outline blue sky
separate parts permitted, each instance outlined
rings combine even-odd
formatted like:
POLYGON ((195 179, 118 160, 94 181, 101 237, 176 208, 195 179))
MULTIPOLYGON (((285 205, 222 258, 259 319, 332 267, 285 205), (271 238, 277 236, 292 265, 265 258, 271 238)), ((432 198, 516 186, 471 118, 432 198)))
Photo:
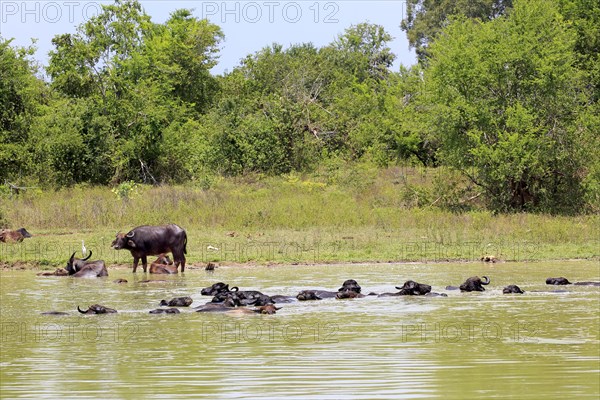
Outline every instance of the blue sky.
MULTIPOLYGON (((292 44, 310 42, 319 47, 331 42, 347 28, 354 24, 368 22, 382 25, 395 39, 389 44, 397 59, 393 69, 397 70, 400 64, 411 65, 416 62, 414 51, 409 50, 405 34, 399 27, 405 11, 405 3, 401 1, 370 1, 362 0, 324 1, 304 0, 288 1, 284 0, 248 1, 193 1, 141 0, 142 5, 154 22, 163 23, 171 12, 179 8, 193 9, 196 17, 208 19, 221 27, 225 35, 225 40, 221 45, 219 64, 212 71, 217 74, 232 70, 246 56, 274 43, 280 43, 286 47, 292 44)), ((14 38, 13 45, 29 45, 32 38, 36 38, 38 50, 35 57, 43 64, 47 64, 47 53, 52 49, 51 40, 55 34, 74 32, 77 25, 99 12, 101 4, 108 4, 112 2, 67 0, 63 1, 0 0, 0 34, 5 38, 14 38)))

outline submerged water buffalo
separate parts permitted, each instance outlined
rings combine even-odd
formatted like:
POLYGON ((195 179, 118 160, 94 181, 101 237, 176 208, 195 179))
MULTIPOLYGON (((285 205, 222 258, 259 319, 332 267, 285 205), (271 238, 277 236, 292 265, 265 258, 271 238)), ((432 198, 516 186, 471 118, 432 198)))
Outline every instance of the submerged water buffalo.
POLYGON ((342 285, 337 291, 317 290, 302 290, 296 295, 296 299, 301 301, 314 300, 318 300, 330 298, 337 298, 339 299, 348 298, 365 297, 361 293, 361 288, 355 279, 349 279, 344 281, 342 285))
POLYGON ((168 255, 163 253, 159 255, 157 259, 151 263, 149 273, 154 274, 177 274, 178 270, 176 266, 173 265, 173 261, 168 257, 168 255))
MULTIPOLYGON (((201 292, 202 295, 210 296, 214 296, 219 293, 224 292, 229 292, 230 290, 229 285, 222 282, 218 282, 208 287, 202 289, 201 292)), ((235 287, 233 288, 237 289, 239 288, 235 287)))
POLYGON ((361 287, 356 280, 352 279, 347 279, 349 280, 344 281, 342 285, 338 290, 336 297, 338 299, 346 299, 361 298, 366 296, 361 293, 361 287))
POLYGON ((562 277, 559 277, 555 278, 547 278, 546 280, 546 284, 551 285, 567 285, 571 284, 581 286, 600 286, 600 282, 589 281, 577 282, 573 283, 568 280, 567 278, 562 277))
POLYGON ((92 261, 88 261, 92 254, 91 250, 89 256, 83 259, 75 258, 75 251, 71 256, 67 263, 65 269, 70 276, 77 277, 91 278, 96 277, 103 277, 108 276, 108 272, 103 260, 92 261))
POLYGON ((125 234, 118 232, 115 239, 112 243, 112 248, 117 250, 124 249, 129 250, 134 258, 133 269, 135 273, 140 259, 142 260, 143 271, 147 272, 147 255, 159 255, 163 253, 172 253, 176 268, 181 264, 181 272, 184 272, 186 259, 185 259, 187 240, 187 234, 182 228, 174 224, 160 226, 141 226, 137 227, 125 234))
POLYGON ((503 294, 523 294, 524 292, 519 286, 515 285, 507 285, 503 290, 503 294))
POLYGON ((161 306, 178 307, 186 307, 190 306, 193 302, 192 298, 185 296, 187 297, 183 297, 173 298, 170 301, 162 300, 159 305, 161 306))
POLYGON ((551 285, 567 285, 572 283, 566 278, 562 277, 558 277, 556 278, 547 278, 546 280, 546 284, 551 285))
POLYGON ((157 309, 149 311, 150 314, 178 314, 181 312, 176 308, 168 308, 166 309, 157 309))
POLYGON ((96 304, 89 306, 87 310, 81 310, 78 305, 77 309, 78 311, 83 314, 101 314, 112 313, 116 313, 118 312, 114 309, 109 308, 102 305, 96 304))
POLYGON ((452 286, 447 286, 445 290, 455 290, 459 289, 466 292, 479 291, 485 291, 483 285, 487 285, 490 283, 490 279, 486 276, 482 276, 482 278, 477 277, 479 276, 475 276, 469 278, 462 284, 458 287, 452 286))
POLYGON ((6 229, 0 230, 0 242, 22 242, 26 238, 30 238, 33 236, 24 228, 20 228, 16 230, 6 229))
POLYGON ((379 295, 380 297, 397 296, 421 296, 429 294, 431 291, 431 285, 422 284, 411 280, 408 280, 401 286, 394 287, 400 291, 396 293, 383 293, 379 295))
POLYGON ((57 268, 56 270, 52 272, 46 271, 37 273, 36 275, 39 276, 68 276, 69 274, 67 270, 63 268, 57 268))
POLYGON ((240 290, 238 286, 229 287, 229 285, 222 282, 218 282, 201 290, 201 295, 213 296, 212 303, 220 303, 227 302, 239 306, 254 305, 259 306, 277 303, 283 303, 295 301, 295 298, 290 296, 278 295, 269 296, 259 291, 253 290, 240 290))
POLYGON ((272 315, 277 313, 275 312, 281 309, 281 307, 277 307, 272 304, 261 306, 253 309, 245 308, 238 308, 230 310, 226 310, 227 313, 232 315, 241 314, 265 314, 272 315))
POLYGON ((229 305, 221 303, 208 303, 197 308, 196 307, 196 312, 222 312, 234 315, 245 314, 275 314, 277 310, 281 309, 280 307, 276 307, 274 304, 270 304, 262 306, 252 309, 244 307, 236 307, 229 305))

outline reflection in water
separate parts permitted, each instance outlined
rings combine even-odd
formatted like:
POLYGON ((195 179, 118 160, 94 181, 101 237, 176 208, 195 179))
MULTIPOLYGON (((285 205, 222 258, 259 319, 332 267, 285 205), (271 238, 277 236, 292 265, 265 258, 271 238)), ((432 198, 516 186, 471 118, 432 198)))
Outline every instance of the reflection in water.
POLYGON ((566 274, 580 280, 599 280, 596 262, 564 262, 525 265, 441 264, 309 266, 235 268, 221 267, 213 274, 191 270, 182 275, 165 277, 165 282, 146 284, 139 282, 149 277, 126 270, 113 270, 109 279, 79 280, 68 278, 42 278, 29 271, 2 271, 0 277, 1 300, 0 385, 2 397, 57 398, 253 398, 352 399, 393 398, 509 398, 528 399, 578 397, 596 399, 599 391, 598 368, 600 357, 599 310, 600 288, 568 286, 566 293, 548 293, 544 278, 566 274), (196 306, 210 299, 200 295, 200 289, 218 281, 271 294, 295 295, 300 289, 337 289, 345 279, 356 278, 365 292, 389 292, 409 278, 431 285, 440 293, 447 284, 458 284, 471 275, 489 275, 493 280, 484 293, 448 292, 448 298, 400 297, 286 303, 277 315, 233 315, 197 313, 183 307, 180 315, 150 315, 148 311, 157 308, 161 299, 190 295, 196 306), (75 308, 99 303, 120 311, 113 315, 80 315, 75 308), (527 292, 523 295, 502 295, 502 287, 515 283, 527 292), (43 316, 38 313, 51 310, 71 312, 69 316, 43 316), (130 283, 118 285, 112 282, 116 278, 127 278, 130 283))

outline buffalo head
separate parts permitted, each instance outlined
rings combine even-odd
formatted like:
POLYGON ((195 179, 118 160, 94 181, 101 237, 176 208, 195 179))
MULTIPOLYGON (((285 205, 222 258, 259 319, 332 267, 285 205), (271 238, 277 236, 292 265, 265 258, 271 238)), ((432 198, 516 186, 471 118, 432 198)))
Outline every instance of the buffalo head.
POLYGON ((524 292, 521 288, 516 285, 507 285, 503 290, 503 294, 523 294, 524 292))
MULTIPOLYGON (((213 296, 217 295, 219 293, 226 292, 230 292, 229 285, 222 282, 219 282, 214 284, 209 287, 201 289, 201 293, 202 295, 213 296)), ((235 287, 231 289, 237 289, 237 287, 235 287)))
POLYGON ((87 310, 83 310, 79 308, 79 305, 77 308, 80 313, 87 314, 101 314, 112 313, 116 313, 118 312, 114 309, 109 308, 102 305, 96 304, 89 306, 87 310))
POLYGON ((341 288, 338 289, 338 292, 347 291, 353 291, 357 293, 361 293, 361 288, 357 281, 353 279, 349 279, 345 281, 344 281, 341 288))
POLYGON ((322 300, 322 296, 321 298, 316 291, 312 290, 304 290, 300 292, 299 292, 296 298, 301 301, 314 300, 322 300))
POLYGON ((418 283, 414 281, 410 280, 404 283, 401 287, 396 286, 396 290, 397 289, 401 291, 397 295, 425 295, 431 291, 431 286, 429 285, 418 283))
POLYGON ((130 238, 134 238, 135 232, 131 231, 126 235, 120 232, 117 233, 114 241, 112 242, 111 247, 116 250, 127 249, 135 248, 136 246, 135 242, 130 238))

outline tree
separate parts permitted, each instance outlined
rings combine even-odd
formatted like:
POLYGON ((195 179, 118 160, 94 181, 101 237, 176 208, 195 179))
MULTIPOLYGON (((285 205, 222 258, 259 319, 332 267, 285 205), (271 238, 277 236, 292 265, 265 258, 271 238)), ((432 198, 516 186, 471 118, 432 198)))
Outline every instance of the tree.
POLYGON ((6 40, 0 37, 0 180, 28 175, 31 169, 31 164, 29 154, 29 130, 32 120, 38 113, 47 96, 47 90, 43 81, 35 76, 38 70, 36 65, 30 58, 35 51, 34 47, 21 48, 10 46, 11 40, 6 40))
POLYGON ((386 78, 393 63, 395 56, 387 45, 388 42, 392 40, 392 36, 387 33, 383 26, 366 23, 360 23, 349 28, 333 42, 332 47, 337 50, 338 59, 346 73, 350 72, 361 81, 368 78, 380 80, 386 78))
MULTIPOLYGON (((97 159, 108 161, 110 174, 97 163, 87 164, 87 168, 98 168, 93 174, 72 175, 72 181, 77 182, 102 175, 101 182, 132 180, 154 183, 158 180, 168 180, 172 177, 185 177, 186 173, 173 168, 184 168, 182 164, 169 161, 164 152, 173 145, 164 146, 164 132, 177 132, 176 126, 181 126, 195 114, 206 111, 217 91, 216 79, 208 71, 215 65, 219 42, 224 37, 218 26, 192 16, 190 10, 176 10, 164 24, 154 24, 136 0, 117 1, 112 5, 102 6, 102 12, 78 27, 75 34, 58 35, 52 40, 55 48, 50 54, 50 62, 47 70, 52 79, 52 87, 75 103, 76 99, 86 100, 90 111, 77 114, 82 123, 72 125, 72 129, 78 129, 81 144, 102 141, 111 145, 102 155, 89 154, 97 159)), ((61 178, 62 185, 70 180, 61 178)), ((48 126, 46 121, 39 126, 48 126)))
POLYGON ((487 21, 492 20, 504 14, 512 6, 513 0, 406 0, 406 18, 402 20, 401 27, 407 34, 410 46, 416 49, 417 56, 421 62, 425 61, 428 53, 427 48, 446 25, 455 17, 460 16, 487 21))
POLYGON ((581 127, 576 124, 586 99, 578 71, 575 66, 575 35, 559 13, 554 3, 548 0, 516 1, 513 10, 505 16, 486 23, 463 18, 449 25, 430 46, 429 66, 425 71, 425 101, 430 129, 438 129, 440 142, 439 156, 448 164, 462 171, 483 190, 494 210, 543 210, 559 212, 576 212, 581 205, 582 172, 590 150, 581 147, 581 127))

